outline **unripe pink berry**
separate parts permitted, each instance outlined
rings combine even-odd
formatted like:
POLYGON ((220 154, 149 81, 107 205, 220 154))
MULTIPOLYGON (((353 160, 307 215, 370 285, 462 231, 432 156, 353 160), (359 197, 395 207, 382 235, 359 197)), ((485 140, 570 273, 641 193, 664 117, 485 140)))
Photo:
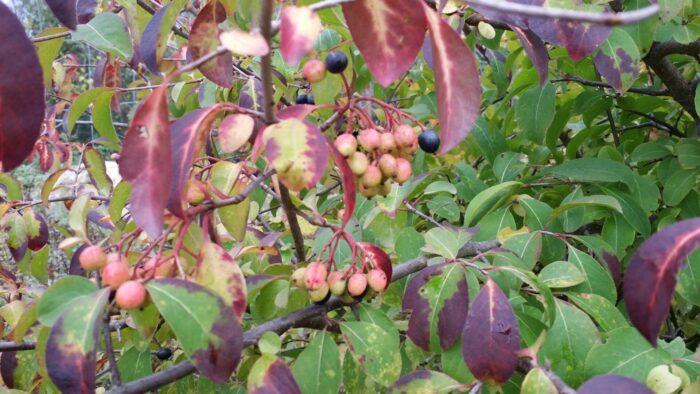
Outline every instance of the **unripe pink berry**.
POLYGON ((387 153, 382 155, 378 161, 378 165, 384 177, 395 177, 397 174, 397 163, 396 158, 392 155, 387 153))
POLYGON ((347 288, 348 292, 351 296, 356 297, 363 295, 367 287, 368 282, 367 281, 367 277, 362 273, 356 273, 349 277, 347 288))
POLYGON ((377 195, 380 191, 380 187, 378 186, 369 187, 365 187, 363 183, 361 181, 359 184, 359 190, 362 195, 366 198, 371 198, 377 195))
POLYGON ((343 156, 347 157, 354 153, 357 149, 358 144, 357 143, 357 139, 351 134, 342 134, 338 136, 334 142, 334 145, 343 156))
POLYGON ((418 138, 413 128, 404 124, 397 127, 394 131, 394 136, 396 143, 399 148, 416 147, 418 146, 418 138))
POLYGON ((408 160, 402 158, 396 159, 397 169, 397 174, 395 178, 396 182, 400 184, 407 181, 411 176, 412 169, 411 164, 408 160))
POLYGON ((122 284, 130 279, 129 267, 125 259, 119 259, 121 260, 109 262, 103 269, 102 272, 102 283, 105 285, 110 287, 115 290, 119 288, 122 284))
POLYGON ((146 289, 139 281, 125 281, 118 289, 115 296, 116 305, 124 309, 132 309, 140 307, 146 299, 146 289))
POLYGON ((381 135, 380 150, 382 153, 390 153, 396 149, 396 144, 394 136, 390 133, 382 133, 381 135))
POLYGON ((95 245, 91 245, 82 250, 82 251, 78 257, 81 267, 86 270, 96 270, 104 267, 107 263, 108 258, 107 255, 101 247, 95 245))
POLYGON ((347 161, 349 166, 351 170, 355 176, 362 176, 366 172, 368 167, 370 163, 366 155, 362 152, 356 151, 348 157, 347 161))
POLYGON ((360 132, 358 139, 360 146, 369 152, 373 151, 380 147, 381 141, 381 134, 375 129, 369 128, 371 129, 366 129, 360 132))
POLYGON ((324 263, 318 262, 312 262, 306 267, 305 278, 305 284, 307 289, 312 290, 316 290, 322 287, 322 285, 326 284, 327 273, 327 269, 324 263))
POLYGON ((368 188, 379 186, 381 183, 382 178, 382 174, 379 168, 374 165, 370 165, 362 176, 361 181, 364 186, 368 188))
POLYGON ((309 295, 312 302, 319 304, 325 303, 329 297, 330 293, 328 284, 324 282, 320 287, 314 290, 309 290, 309 295))
POLYGON ((329 287, 331 293, 339 297, 343 295, 347 287, 347 281, 343 277, 344 273, 337 271, 332 271, 328 276, 328 280, 327 280, 329 287))
POLYGON ((325 78, 326 72, 326 68, 325 63, 319 60, 315 59, 309 61, 303 66, 302 71, 302 75, 308 82, 312 83, 316 83, 321 81, 325 78))
POLYGON ((387 276, 383 270, 375 268, 369 271, 367 275, 367 280, 369 287, 373 290, 377 292, 381 292, 385 290, 388 284, 387 276))
POLYGON ((292 273, 291 279, 291 283, 295 286, 301 288, 305 288, 306 268, 302 267, 297 269, 292 273))

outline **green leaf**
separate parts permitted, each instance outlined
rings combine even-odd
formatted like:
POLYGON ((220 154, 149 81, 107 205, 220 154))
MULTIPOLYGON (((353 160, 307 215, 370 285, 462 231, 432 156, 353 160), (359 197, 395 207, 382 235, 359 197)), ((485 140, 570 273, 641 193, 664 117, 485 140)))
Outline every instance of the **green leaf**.
POLYGON ((606 40, 601 45, 598 51, 593 58, 596 68, 618 93, 622 93, 629 89, 636 80, 639 73, 640 54, 636 43, 624 29, 620 28, 613 28, 606 40))
MULTIPOLYGON (((65 40, 65 37, 57 37, 49 40, 34 43, 43 73, 43 78, 44 86, 51 86, 53 70, 53 63, 58 55, 65 40)), ((43 37, 55 35, 67 31, 66 27, 54 27, 43 30, 35 36, 38 37, 43 37)))
POLYGON ((514 180, 526 168, 527 158, 524 154, 512 152, 504 152, 496 156, 493 166, 493 171, 497 181, 501 183, 514 180))
POLYGON ((114 93, 114 91, 108 91, 98 95, 95 99, 92 114, 93 123, 99 135, 108 141, 115 143, 119 143, 119 138, 114 126, 111 109, 111 105, 114 93))
POLYGON ((114 188, 109 205, 108 211, 110 215, 110 218, 114 224, 115 223, 119 222, 122 216, 122 213, 126 205, 131 194, 131 190, 132 188, 130 182, 122 181, 114 188))
POLYGON ((97 149, 90 147, 86 147, 83 152, 83 162, 87 169, 89 175, 95 185, 102 195, 109 195, 112 190, 112 180, 107 176, 105 163, 103 158, 97 149))
POLYGON ((216 383, 223 383, 234 371, 239 361, 243 341, 241 328, 230 308, 213 292, 197 284, 179 279, 156 279, 148 282, 146 287, 154 303, 177 337, 184 351, 201 373, 216 383))
POLYGON ((696 112, 700 114, 700 86, 699 84, 696 88, 694 102, 696 112))
POLYGON ((624 256, 627 248, 633 243, 636 235, 635 231, 620 214, 613 214, 606 219, 601 233, 603 240, 609 244, 613 249, 618 257, 624 256))
POLYGON ((548 204, 532 198, 526 195, 521 195, 519 198, 519 204, 525 212, 525 225, 532 230, 543 230, 546 226, 548 217, 549 217, 553 210, 548 204))
POLYGON ((49 375, 58 388, 63 392, 90 392, 94 390, 95 384, 96 354, 99 342, 100 323, 103 311, 109 299, 110 289, 102 289, 102 290, 75 298, 64 310, 51 328, 46 345, 46 365, 49 375))
POLYGON ((123 383, 129 382, 148 376, 152 374, 152 356, 150 351, 147 347, 143 352, 135 347, 131 347, 121 355, 117 362, 121 378, 123 383))
POLYGON ((292 394, 299 393, 300 389, 297 384, 288 366, 280 359, 274 355, 265 352, 255 363, 250 370, 248 376, 247 389, 249 393, 278 393, 287 392, 292 394))
POLYGON ((630 156, 630 160, 635 163, 658 160, 663 158, 669 156, 671 153, 670 149, 664 144, 660 142, 646 142, 648 143, 643 143, 637 146, 631 154, 630 156))
POLYGON ((49 251, 50 245, 46 245, 34 253, 31 260, 30 268, 32 276, 40 282, 44 284, 48 284, 48 269, 49 251))
POLYGON ((8 246, 14 249, 20 249, 24 244, 26 247, 27 236, 26 222, 21 214, 17 212, 11 212, 3 218, 8 226, 7 232, 8 238, 8 246))
MULTIPOLYGON (((647 18, 639 22, 620 27, 623 29, 631 36, 639 48, 640 54, 642 57, 646 56, 652 45, 659 20, 659 18, 651 17, 653 18, 647 18)), ((650 0, 625 0, 624 5, 624 10, 629 11, 637 10, 648 6, 651 4, 650 0)))
POLYGON ((497 155, 502 152, 508 151, 508 146, 503 134, 490 128, 484 117, 479 117, 477 120, 471 133, 480 149, 486 158, 491 163, 493 163, 497 155))
POLYGON ((74 299, 96 292, 97 288, 95 284, 85 278, 77 276, 68 276, 58 280, 44 292, 38 303, 37 315, 40 322, 46 326, 52 326, 59 317, 71 303, 74 299))
POLYGON ((671 357, 663 350, 651 346, 647 340, 643 338, 635 328, 629 327, 623 327, 609 332, 606 342, 593 347, 585 360, 585 377, 591 377, 604 374, 620 374, 643 382, 653 367, 671 362, 671 357))
POLYGON ((132 56, 133 52, 131 39, 127 31, 122 18, 115 14, 111 13, 100 13, 87 24, 78 25, 77 29, 72 35, 73 40, 83 41, 97 48, 111 53, 125 60, 129 60, 132 56))
POLYGON ((552 326, 556 318, 556 310, 555 299, 550 289, 543 283, 539 279, 533 272, 513 266, 495 266, 496 270, 509 272, 522 281, 526 283, 539 292, 542 297, 537 299, 544 306, 546 320, 544 323, 548 326, 552 326))
POLYGON ((307 347, 298 356, 292 368, 292 372, 302 393, 307 394, 315 393, 324 394, 322 393, 334 394, 338 392, 341 384, 341 365, 340 352, 331 335, 323 331, 318 331, 307 347))
POLYGON ((644 236, 648 236, 651 232, 651 226, 648 216, 639 204, 629 193, 619 190, 619 188, 597 185, 598 188, 606 194, 613 196, 617 199, 622 209, 622 217, 637 231, 644 236))
POLYGON ((569 262, 573 263, 585 276, 585 280, 580 284, 568 290, 575 292, 598 294, 612 302, 616 302, 617 298, 617 294, 616 287, 609 272, 597 261, 589 255, 571 246, 569 248, 569 262))
POLYGON ((523 183, 513 181, 509 181, 491 187, 479 193, 470 201, 465 213, 464 225, 467 227, 471 226, 480 220, 486 214, 497 209, 519 190, 523 183))
POLYGON ((67 124, 67 130, 69 137, 73 129, 83 113, 85 112, 98 96, 111 91, 109 88, 103 87, 98 87, 86 91, 82 93, 74 100, 69 109, 67 124))
POLYGON ((445 374, 440 372, 427 370, 418 370, 402 377, 391 386, 387 392, 396 394, 403 393, 437 393, 460 392, 465 391, 468 386, 462 384, 445 374))
POLYGON ((579 159, 570 160, 556 166, 544 169, 542 173, 571 179, 575 181, 587 183, 596 183, 598 182, 611 183, 623 182, 631 188, 633 187, 633 172, 625 165, 619 162, 608 159, 596 158, 581 158, 579 159))
POLYGON ((613 303, 601 296, 595 294, 567 292, 567 297, 582 310, 592 317, 603 331, 610 331, 619 328, 629 326, 625 318, 613 303))
POLYGON ((666 204, 671 206, 675 206, 681 203, 683 200, 697 184, 698 171, 694 170, 680 170, 671 175, 664 185, 663 194, 663 199, 666 204))
POLYGON ((365 373, 376 382, 384 386, 388 386, 399 378, 401 370, 401 359, 399 351, 399 338, 391 335, 380 327, 370 323, 362 322, 346 322, 340 324, 342 333, 349 347, 349 351, 357 363, 359 363, 365 373))
POLYGON ((550 222, 552 220, 564 212, 571 209, 583 206, 598 206, 606 208, 622 213, 622 208, 617 200, 613 197, 605 195, 590 195, 583 197, 573 199, 561 205, 552 211, 549 218, 550 222))
POLYGON ((584 281, 586 276, 574 265, 565 261, 555 261, 545 266, 538 274, 539 279, 546 285, 552 288, 562 288, 574 286, 584 281))
POLYGON ((521 387, 520 394, 557 394, 558 390, 546 375, 541 368, 533 368, 528 372, 523 381, 521 387))
POLYGON ((552 326, 547 333, 545 340, 537 355, 541 362, 549 361, 554 372, 572 386, 578 386, 586 379, 583 370, 585 357, 593 346, 600 343, 599 332, 591 320, 586 314, 570 304, 556 299, 556 318, 552 326))
POLYGON ((446 228, 440 227, 436 227, 431 229, 424 234, 425 244, 422 249, 426 253, 433 254, 444 257, 444 258, 453 259, 457 258, 458 252, 461 246, 463 246, 471 237, 469 233, 462 231, 456 231, 446 228))
POLYGON ((4 188, 0 188, 0 196, 2 196, 3 190, 8 200, 20 200, 23 198, 22 193, 22 186, 18 181, 11 177, 9 173, 0 172, 0 185, 4 185, 4 188))
POLYGON ((194 278, 197 283, 213 291, 221 297, 235 315, 240 322, 246 309, 246 296, 247 292, 245 278, 237 262, 220 246, 212 242, 206 242, 202 247, 198 258, 196 270, 194 274, 194 278))
POLYGON ((688 264, 686 267, 682 268, 678 275, 678 284, 676 289, 679 295, 691 303, 697 306, 700 306, 700 285, 700 249, 688 255, 688 264))
POLYGON ((89 195, 84 194, 74 200, 69 212, 68 221, 69 226, 75 233, 79 237, 85 240, 88 240, 87 227, 87 215, 89 207, 89 204, 91 200, 89 195))
MULTIPOLYGON (((41 192, 41 200, 44 205, 48 204, 48 201, 56 183, 59 179, 68 169, 60 169, 54 172, 47 178, 42 187, 41 192)), ((0 178, 3 176, 0 174, 0 178)), ((0 181, 1 184, 1 178, 0 181)))
POLYGON ((685 169, 694 169, 700 167, 700 141, 689 139, 684 139, 677 144, 675 148, 679 163, 685 169))
POLYGON ((544 139, 546 131, 553 121, 556 109, 555 106, 556 90, 553 84, 548 83, 543 86, 535 86, 523 93, 517 102, 515 109, 516 118, 521 129, 529 140, 536 143, 541 144, 544 139))
POLYGON ((460 212, 459 207, 455 201, 450 196, 442 195, 438 195, 428 201, 427 205, 431 213, 432 214, 444 219, 448 220, 450 222, 455 222, 459 220, 460 216, 460 212))
POLYGON ((424 236, 412 227, 406 227, 398 236, 395 243, 395 251, 400 261, 407 261, 419 256, 422 248, 425 244, 424 236))

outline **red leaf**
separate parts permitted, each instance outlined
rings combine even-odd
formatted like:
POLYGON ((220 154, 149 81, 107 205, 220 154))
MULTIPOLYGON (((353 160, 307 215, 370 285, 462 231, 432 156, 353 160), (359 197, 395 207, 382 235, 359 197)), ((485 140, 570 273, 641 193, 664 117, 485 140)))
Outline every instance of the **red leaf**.
POLYGON ((76 0, 46 0, 47 5, 48 5, 52 12, 61 23, 72 30, 75 30, 78 23, 77 19, 76 4, 76 0))
POLYGON ((11 62, 8 58, 0 63, 0 172, 7 172, 20 165, 25 158, 30 154, 41 131, 45 108, 43 78, 42 70, 34 46, 27 36, 21 23, 5 4, 0 3, 0 52, 6 56, 11 56, 11 62))
POLYGON ((290 6, 283 9, 281 14, 280 39, 280 48, 283 59, 288 64, 297 64, 305 54, 311 50, 313 45, 314 41, 323 28, 319 17, 314 11, 307 7, 300 7, 290 6))
POLYGON ((442 263, 429 266, 422 270, 412 277, 407 286, 404 295, 402 303, 402 311, 405 312, 411 311, 411 315, 407 332, 407 336, 418 346, 426 351, 430 351, 430 328, 428 316, 430 312, 430 306, 427 300, 420 295, 420 289, 434 276, 440 275, 446 264, 442 263))
POLYGON ((538 72, 540 84, 543 85, 547 82, 548 70, 548 51, 541 39, 529 29, 510 25, 511 29, 516 33, 522 44, 525 51, 538 72))
POLYGON ((470 132, 480 112, 480 85, 479 76, 474 57, 471 51, 458 34, 430 8, 424 6, 426 16, 431 33, 433 58, 434 56, 436 89, 437 90, 441 140, 440 153, 444 154, 459 144, 470 132))
POLYGON ((217 104, 206 108, 200 109, 190 112, 173 123, 171 127, 172 131, 172 138, 171 142, 172 152, 172 179, 171 188, 168 197, 167 207, 170 212, 179 217, 184 218, 184 208, 185 208, 183 196, 184 186, 188 178, 194 155, 200 151, 204 145, 207 136, 213 122, 221 107, 217 104))
POLYGON ((140 43, 140 48, 144 63, 152 73, 159 73, 159 63, 165 51, 169 32, 173 25, 180 11, 183 4, 182 0, 177 1, 173 0, 158 10, 151 18, 143 32, 140 43), (170 10, 173 6, 179 8, 170 10))
POLYGON ((677 281, 677 273, 687 262, 686 257, 700 245, 700 218, 693 218, 670 225, 653 235, 642 244, 631 259, 624 276, 623 291, 628 313, 631 321, 644 337, 655 345, 659 332, 664 320, 668 314, 677 281))
POLYGON ((604 393, 627 394, 653 394, 653 392, 650 388, 639 382, 630 378, 620 375, 603 375, 592 378, 576 390, 580 394, 595 394, 604 393))
POLYGON ((120 65, 119 61, 110 54, 108 53, 106 57, 102 59, 96 64, 95 71, 93 76, 94 86, 99 87, 103 86, 110 88, 115 88, 115 90, 112 96, 110 105, 113 112, 121 112, 120 103, 120 99, 121 93, 116 88, 119 88, 121 84, 120 65))
POLYGON ((387 277, 387 286, 391 281, 393 270, 392 264, 389 255, 380 248, 373 244, 365 242, 358 242, 357 244, 362 250, 365 256, 373 268, 377 268, 383 270, 387 277))
MULTIPOLYGON (((344 229, 354 213, 356 202, 355 178, 346 160, 330 140, 326 137, 326 144, 338 168, 341 178, 341 182, 343 191, 344 213, 341 227, 344 229)), ((390 281, 391 275, 391 271, 387 275, 388 280, 390 281)))
POLYGON ((15 388, 14 379, 14 374, 18 366, 17 358, 15 351, 4 351, 0 356, 0 377, 7 388, 15 388))
POLYGON ((284 108, 277 113, 277 117, 281 120, 293 118, 303 120, 316 109, 316 105, 309 105, 303 104, 301 105, 294 105, 284 108))
POLYGON ((469 310, 462 336, 462 352, 467 365, 476 378, 489 384, 501 385, 510 379, 517 366, 518 360, 516 353, 520 348, 520 338, 516 318, 507 297, 493 280, 489 278, 477 295, 469 310))
POLYGON ((300 394, 301 392, 297 383, 289 367, 280 359, 269 360, 265 357, 273 357, 269 355, 265 355, 257 362, 266 364, 260 375, 260 380, 248 385, 250 394, 300 394))
POLYGON ((97 5, 97 0, 78 0, 76 6, 78 22, 82 24, 89 22, 93 18, 95 14, 95 10, 97 5))
MULTIPOLYGON (((189 48, 192 60, 196 60, 205 55, 216 50, 219 45, 218 37, 222 30, 217 26, 226 20, 226 9, 219 0, 213 0, 206 5, 199 13, 195 19, 190 30, 189 43, 189 48)), ((203 64, 199 68, 203 75, 215 83, 225 88, 229 88, 232 86, 233 74, 233 62, 230 54, 226 53, 221 55, 214 59, 203 64)))
POLYGON ((146 231, 151 238, 156 238, 161 234, 164 218, 164 211, 171 185, 171 157, 170 128, 167 101, 167 79, 163 84, 149 95, 142 103, 137 110, 125 136, 119 166, 120 173, 123 179, 132 183, 132 194, 130 200, 130 211, 137 225, 146 231))
POLYGON ((343 12, 354 41, 362 55, 369 69, 380 84, 386 87, 393 82, 412 65, 422 46, 426 30, 426 20, 421 6, 422 0, 359 0, 342 4, 343 12))

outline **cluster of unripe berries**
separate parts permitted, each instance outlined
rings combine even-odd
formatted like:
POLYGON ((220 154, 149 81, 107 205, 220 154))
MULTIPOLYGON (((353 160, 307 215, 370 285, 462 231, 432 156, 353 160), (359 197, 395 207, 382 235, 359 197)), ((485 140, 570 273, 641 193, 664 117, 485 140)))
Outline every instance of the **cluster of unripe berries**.
POLYGON ((118 306, 125 309, 132 309, 140 307, 144 302, 147 296, 146 289, 140 281, 135 280, 131 280, 131 274, 128 263, 125 257, 117 253, 106 254, 104 250, 98 246, 93 245, 85 248, 79 255, 79 260, 81 267, 87 271, 91 271, 100 270, 101 276, 102 284, 116 291, 115 297, 115 301, 118 306))
POLYGON ((306 289, 309 293, 310 299, 316 303, 325 303, 329 298, 331 294, 337 296, 346 303, 350 303, 365 296, 370 290, 377 293, 383 292, 386 288, 388 284, 388 279, 386 274, 383 270, 376 268, 371 269, 366 273, 358 271, 349 271, 347 272, 335 271, 329 273, 325 264, 319 261, 310 263, 307 267, 299 268, 292 273, 291 280, 292 284, 298 287, 306 289))
POLYGON ((418 147, 418 138, 413 128, 405 124, 397 127, 390 131, 381 132, 373 128, 362 130, 357 136, 347 133, 338 136, 333 144, 345 158, 352 172, 356 176, 359 186, 359 190, 365 197, 370 198, 378 194, 387 196, 393 182, 402 183, 409 179, 412 171, 410 162, 418 147))

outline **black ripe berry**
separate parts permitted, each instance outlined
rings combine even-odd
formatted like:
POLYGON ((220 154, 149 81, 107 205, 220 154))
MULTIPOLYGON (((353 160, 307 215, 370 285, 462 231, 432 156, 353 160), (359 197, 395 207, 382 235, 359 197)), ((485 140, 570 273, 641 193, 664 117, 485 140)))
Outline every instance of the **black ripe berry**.
POLYGON ((433 130, 428 130, 421 133, 418 138, 419 145, 422 150, 427 153, 436 153, 440 145, 440 139, 438 134, 433 130))
POLYGON ((300 104, 300 105, 304 104, 308 104, 308 102, 309 96, 308 96, 305 94, 301 94, 297 96, 296 100, 296 104, 300 104))
POLYGON ((169 359, 172 355, 172 350, 169 348, 165 347, 161 347, 156 353, 156 357, 160 360, 165 360, 169 359))
POLYGON ((326 69, 331 73, 335 74, 339 74, 343 72, 346 68, 348 64, 348 59, 345 53, 338 51, 330 52, 325 60, 326 69))
POLYGON ((306 104, 311 105, 315 105, 315 101, 313 96, 311 95, 307 95, 306 102, 306 104))

